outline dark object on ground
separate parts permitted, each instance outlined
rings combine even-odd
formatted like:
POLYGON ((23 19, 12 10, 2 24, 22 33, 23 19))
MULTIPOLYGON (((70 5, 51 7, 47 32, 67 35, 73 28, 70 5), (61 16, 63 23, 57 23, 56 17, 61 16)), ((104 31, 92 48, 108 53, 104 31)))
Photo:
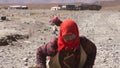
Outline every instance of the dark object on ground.
POLYGON ((16 34, 14 35, 8 35, 4 37, 3 36, 0 40, 0 46, 4 46, 9 44, 13 42, 13 41, 17 41, 19 39, 25 39, 26 37, 26 39, 30 37, 27 35, 22 35, 16 34))
POLYGON ((2 20, 6 20, 6 16, 2 16, 1 19, 2 20))

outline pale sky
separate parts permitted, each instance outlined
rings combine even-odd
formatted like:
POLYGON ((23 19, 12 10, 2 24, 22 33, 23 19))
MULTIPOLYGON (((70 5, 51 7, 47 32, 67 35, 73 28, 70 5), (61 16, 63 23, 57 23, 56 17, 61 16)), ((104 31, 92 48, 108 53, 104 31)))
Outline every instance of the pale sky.
POLYGON ((92 3, 96 1, 115 1, 113 0, 80 0, 81 2, 92 3))
POLYGON ((54 2, 52 3, 57 2, 67 3, 70 2, 68 3, 73 2, 79 2, 92 3, 96 1, 115 1, 113 0, 0 0, 1 3, 50 3, 54 2))

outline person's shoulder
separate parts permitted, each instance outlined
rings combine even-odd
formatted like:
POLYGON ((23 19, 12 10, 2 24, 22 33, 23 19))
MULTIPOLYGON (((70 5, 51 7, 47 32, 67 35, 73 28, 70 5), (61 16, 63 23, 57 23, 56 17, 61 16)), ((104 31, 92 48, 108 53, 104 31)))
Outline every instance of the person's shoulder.
POLYGON ((94 41, 92 41, 86 37, 85 36, 81 36, 80 39, 80 43, 87 54, 90 54, 94 52, 95 54, 97 49, 94 43, 92 42, 94 41))
POLYGON ((80 36, 80 39, 85 39, 87 37, 83 36, 80 36))
POLYGON ((85 41, 90 41, 87 37, 83 36, 80 36, 80 42, 85 41))
POLYGON ((94 42, 89 39, 88 38, 84 36, 80 36, 80 41, 81 45, 86 46, 90 46, 95 47, 95 46, 94 42))

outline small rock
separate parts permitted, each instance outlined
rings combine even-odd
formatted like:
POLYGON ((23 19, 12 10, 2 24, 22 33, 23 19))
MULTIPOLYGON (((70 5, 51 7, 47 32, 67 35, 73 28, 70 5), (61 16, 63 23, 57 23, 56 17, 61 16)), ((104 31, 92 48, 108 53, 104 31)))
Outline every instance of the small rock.
POLYGON ((45 42, 42 43, 45 44, 45 42))
POLYGON ((28 66, 28 63, 23 64, 26 66, 28 66))
POLYGON ((23 58, 24 63, 25 62, 28 62, 28 58, 23 58))
POLYGON ((112 38, 107 39, 110 40, 112 40, 112 38))
POLYGON ((43 40, 42 37, 41 40, 43 40))
POLYGON ((2 20, 6 20, 6 16, 2 16, 1 19, 2 20))

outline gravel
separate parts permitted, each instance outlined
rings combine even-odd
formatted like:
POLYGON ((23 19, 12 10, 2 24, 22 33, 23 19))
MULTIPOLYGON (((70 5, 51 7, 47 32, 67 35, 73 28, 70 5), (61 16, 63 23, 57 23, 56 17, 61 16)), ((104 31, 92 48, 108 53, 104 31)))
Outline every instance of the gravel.
MULTIPOLYGON (((70 19, 71 19, 75 20, 79 28, 80 34, 80 36, 83 35, 85 36, 95 43, 97 47, 97 54, 95 62, 94 68, 120 68, 120 41, 119 43, 120 37, 120 16, 120 12, 116 11, 60 11, 42 10, 0 10, 0 16, 4 15, 5 16, 6 16, 8 20, 2 21, 0 21, 0 31, 2 31, 1 35, 7 32, 3 30, 8 30, 8 32, 12 32, 12 30, 14 30, 23 34, 28 34, 29 38, 27 39, 23 39, 17 40, 15 43, 13 40, 12 45, 10 45, 4 46, 0 45, 0 68, 27 68, 31 66, 35 66, 36 64, 36 51, 38 47, 43 45, 50 41, 53 37, 57 37, 57 35, 53 33, 52 27, 54 26, 50 25, 49 20, 55 15, 59 17, 60 17, 61 20, 70 19)), ((59 27, 56 28, 59 30, 59 27)), ((58 31, 57 34, 59 33, 58 31)))

